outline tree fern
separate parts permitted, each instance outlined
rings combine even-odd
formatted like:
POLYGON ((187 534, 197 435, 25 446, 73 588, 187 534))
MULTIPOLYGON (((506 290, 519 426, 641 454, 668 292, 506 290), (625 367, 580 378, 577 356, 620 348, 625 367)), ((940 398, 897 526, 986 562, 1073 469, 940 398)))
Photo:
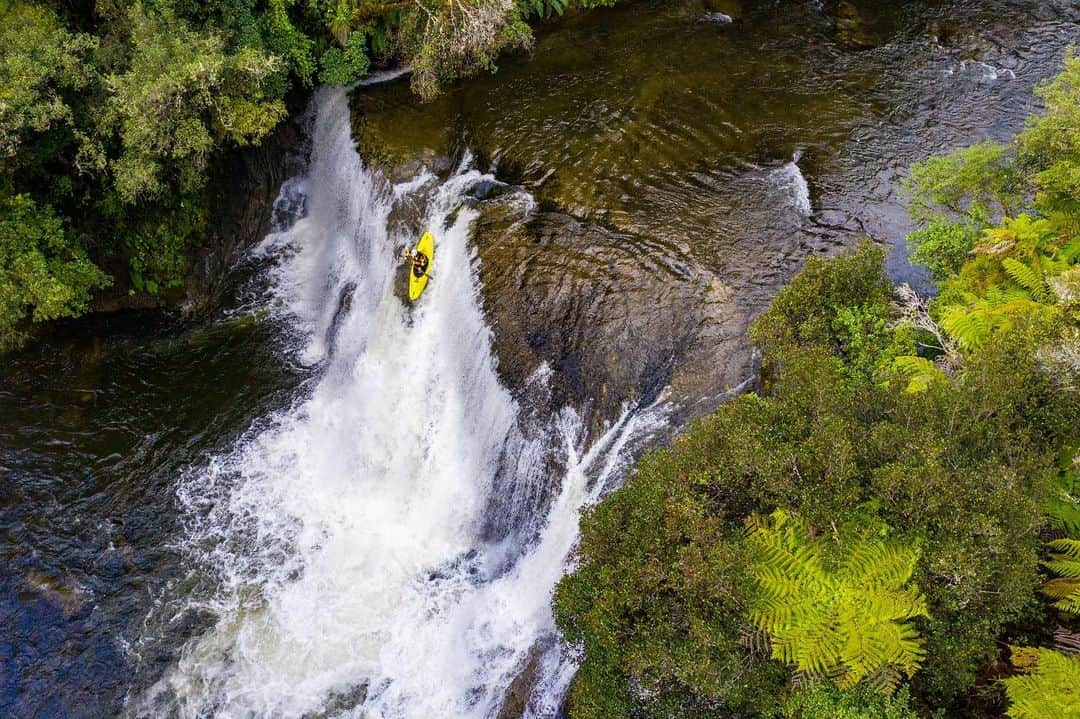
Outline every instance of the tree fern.
POLYGON ((1047 285, 1041 269, 1026 264, 1012 257, 1007 257, 1002 260, 1002 266, 1007 275, 1015 282, 1029 292, 1034 300, 1038 302, 1045 302, 1050 298, 1047 285))
POLYGON ((1042 589, 1043 593, 1056 600, 1054 606, 1068 613, 1080 615, 1080 540, 1072 539, 1061 539, 1047 543, 1054 552, 1049 561, 1042 562, 1048 569, 1059 576, 1047 582, 1042 589))
POLYGON ((992 328, 981 313, 973 312, 965 307, 960 306, 950 308, 943 313, 940 323, 942 327, 962 348, 970 350, 982 346, 990 337, 992 328))
POLYGON ((1076 233, 1073 239, 1058 250, 1056 255, 1059 260, 1067 265, 1072 265, 1080 262, 1080 227, 1076 227, 1076 233))
POLYGON ((909 382, 904 392, 911 393, 925 391, 933 383, 945 378, 944 372, 931 360, 922 357, 905 355, 896 357, 893 362, 893 369, 909 382))
POLYGON ((845 537, 842 556, 838 562, 827 562, 821 541, 814 539, 803 521, 779 509, 769 520, 755 519, 750 522, 749 542, 757 558, 752 570, 756 583, 756 597, 749 613, 751 621, 770 636, 773 657, 792 665, 805 674, 830 677, 843 689, 865 680, 881 689, 893 690, 902 675, 912 676, 925 656, 923 641, 908 620, 928 614, 925 600, 917 590, 906 588, 917 561, 917 552, 909 547, 855 537, 845 537))
POLYGON ((1068 462, 1058 477, 1058 483, 1051 494, 1047 501, 1046 508, 1049 521, 1051 527, 1072 537, 1080 537, 1080 474, 1077 470, 1080 466, 1080 453, 1068 462))
POLYGON ((974 303, 974 307, 980 307, 1000 309, 1008 306, 1019 309, 1035 302, 1028 290, 1022 287, 993 285, 986 292, 985 297, 979 302, 974 303))
MULTIPOLYGON (((993 333, 1007 330, 1012 327, 1016 317, 1041 312, 1055 312, 1052 306, 1036 300, 1025 287, 992 285, 982 298, 967 296, 968 304, 960 304, 947 307, 942 311, 940 325, 963 349, 970 350, 983 346, 990 338, 993 333)), ((1049 297, 1047 286, 1043 281, 1043 292, 1049 297)), ((1027 269, 1026 265, 1018 265, 1027 269)))
POLYGON ((1037 649, 1034 655, 1033 667, 1029 673, 1005 679, 1004 683, 1010 704, 1008 715, 1014 719, 1080 719, 1080 657, 1071 656, 1048 649, 1037 649))

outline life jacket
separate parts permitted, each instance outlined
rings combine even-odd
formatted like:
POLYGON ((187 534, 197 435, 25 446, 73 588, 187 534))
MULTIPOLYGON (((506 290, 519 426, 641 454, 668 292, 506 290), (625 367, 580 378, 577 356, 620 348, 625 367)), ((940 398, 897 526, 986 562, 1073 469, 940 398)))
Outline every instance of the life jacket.
POLYGON ((429 259, 423 252, 416 252, 413 259, 412 268, 413 273, 416 278, 423 277, 427 270, 429 265, 429 259))

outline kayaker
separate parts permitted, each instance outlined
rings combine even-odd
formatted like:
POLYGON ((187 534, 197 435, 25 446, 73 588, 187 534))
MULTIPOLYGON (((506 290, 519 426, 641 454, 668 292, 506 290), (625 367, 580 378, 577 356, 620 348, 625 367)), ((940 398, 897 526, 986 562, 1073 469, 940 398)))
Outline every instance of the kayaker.
POLYGON ((414 275, 418 278, 423 277, 429 266, 429 259, 425 253, 406 248, 403 252, 402 260, 410 264, 414 275))
POLYGON ((418 278, 422 277, 426 274, 429 264, 429 258, 422 252, 417 251, 413 253, 413 273, 418 278))
POLYGON ((413 273, 418 277, 422 277, 424 272, 428 272, 428 264, 430 261, 427 256, 417 250, 417 253, 407 247, 402 252, 402 261, 408 263, 413 269, 413 273))

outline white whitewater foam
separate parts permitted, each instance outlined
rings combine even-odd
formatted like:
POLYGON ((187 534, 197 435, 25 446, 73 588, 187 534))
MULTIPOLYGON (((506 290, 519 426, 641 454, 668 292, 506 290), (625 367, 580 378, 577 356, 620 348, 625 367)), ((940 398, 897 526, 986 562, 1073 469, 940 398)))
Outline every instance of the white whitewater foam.
MULTIPOLYGON (((662 409, 629 410, 589 447, 580 415, 568 408, 547 419, 528 414, 500 384, 478 295, 476 261, 467 239, 476 211, 460 204, 467 190, 485 177, 465 166, 444 183, 428 173, 395 187, 364 167, 351 142, 346 90, 336 87, 317 94, 310 165, 302 184, 306 214, 288 229, 268 237, 255 253, 272 262, 269 306, 288 320, 297 338, 296 357, 319 372, 292 407, 255 425, 234 449, 183 479, 179 495, 188 513, 188 555, 218 585, 212 597, 188 600, 214 615, 214 626, 187 642, 176 665, 133 705, 137 716, 292 717, 327 715, 372 718, 490 717, 497 712, 509 684, 536 650, 541 652, 530 716, 553 717, 575 667, 561 655, 550 609, 550 591, 564 572, 577 537, 579 508, 595 500, 623 466, 629 446, 660 425, 662 409), (421 301, 409 308, 395 293, 396 254, 414 235, 389 229, 390 213, 398 202, 419 203, 437 242, 432 279, 421 301), (494 509, 502 513, 506 531, 484 533, 494 509)), ((529 384, 540 392, 547 381, 542 369, 529 384)))
MULTIPOLYGON (((989 63, 974 60, 972 61, 961 61, 957 67, 961 72, 972 73, 981 81, 988 82, 994 82, 1000 79, 1017 80, 1016 73, 1011 69, 1003 67, 997 67, 989 63)), ((944 71, 945 77, 952 77, 956 72, 956 68, 950 67, 944 71)))
POLYGON ((802 154, 797 152, 792 161, 773 171, 769 176, 772 183, 787 199, 795 210, 804 217, 809 217, 813 212, 811 202, 809 186, 798 164, 802 154))

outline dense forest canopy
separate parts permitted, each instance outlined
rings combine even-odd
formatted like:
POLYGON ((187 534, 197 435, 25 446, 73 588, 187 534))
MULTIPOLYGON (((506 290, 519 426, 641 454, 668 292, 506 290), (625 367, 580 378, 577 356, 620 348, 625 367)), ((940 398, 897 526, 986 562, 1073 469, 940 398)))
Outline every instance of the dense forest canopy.
POLYGON ((937 280, 939 293, 930 301, 887 279, 883 251, 870 244, 831 260, 813 259, 756 322, 751 334, 763 354, 764 390, 740 397, 691 428, 670 448, 647 455, 624 486, 587 514, 583 524, 579 569, 560 584, 556 597, 557 620, 584 660, 569 697, 572 718, 743 716, 825 717, 994 716, 1047 719, 1080 716, 1080 620, 1080 182, 1080 58, 1068 57, 1062 75, 1039 90, 1047 109, 1009 144, 980 144, 923 162, 911 172, 912 212, 921 225, 909 241, 937 280))
MULTIPOLYGON (((208 178, 221 154, 262 141, 286 115, 294 100, 317 83, 349 84, 363 77, 375 63, 402 63, 413 67, 412 86, 423 97, 432 97, 444 82, 490 68, 501 51, 530 45, 528 18, 563 12, 566 0, 315 0, 216 0, 209 2, 162 0, 104 0, 88 3, 0 0, 0 263, 0 347, 16 344, 25 334, 25 322, 81 314, 94 291, 105 288, 155 294, 181 284, 191 248, 205 237, 208 218, 208 178)), ((583 6, 611 4, 606 0, 584 0, 583 6)))

